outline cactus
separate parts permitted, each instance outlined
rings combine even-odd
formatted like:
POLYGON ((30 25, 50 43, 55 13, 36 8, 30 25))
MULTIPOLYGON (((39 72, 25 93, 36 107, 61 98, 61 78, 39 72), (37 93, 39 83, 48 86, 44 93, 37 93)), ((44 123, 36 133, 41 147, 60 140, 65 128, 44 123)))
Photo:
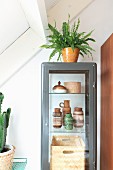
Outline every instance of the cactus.
POLYGON ((4 96, 0 91, 0 152, 2 152, 4 148, 6 142, 7 130, 9 124, 9 120, 11 111, 11 108, 8 108, 7 111, 3 112, 2 113, 2 108, 1 108, 4 97, 4 96))

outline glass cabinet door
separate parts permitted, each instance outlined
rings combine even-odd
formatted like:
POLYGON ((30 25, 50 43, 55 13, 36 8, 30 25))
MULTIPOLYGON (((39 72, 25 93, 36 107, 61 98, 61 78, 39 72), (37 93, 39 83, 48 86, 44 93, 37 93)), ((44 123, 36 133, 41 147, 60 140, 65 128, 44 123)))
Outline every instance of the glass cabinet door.
POLYGON ((96 169, 96 64, 94 63, 43 63, 42 66, 42 124, 41 128, 42 132, 41 159, 42 170, 91 170, 96 169))

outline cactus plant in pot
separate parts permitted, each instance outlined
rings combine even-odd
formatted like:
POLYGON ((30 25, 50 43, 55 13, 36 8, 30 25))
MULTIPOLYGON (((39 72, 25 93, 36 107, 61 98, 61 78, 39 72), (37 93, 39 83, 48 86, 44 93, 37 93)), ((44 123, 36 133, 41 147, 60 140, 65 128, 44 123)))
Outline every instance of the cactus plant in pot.
POLYGON ((56 53, 58 53, 58 56, 57 61, 61 60, 61 55, 62 57, 64 62, 77 62, 79 54, 83 56, 84 57, 85 55, 90 56, 92 56, 92 52, 95 51, 91 46, 89 43, 90 41, 95 42, 95 40, 91 37, 93 30, 88 33, 84 32, 79 32, 80 20, 79 18, 77 22, 75 21, 74 23, 71 27, 70 22, 69 20, 70 16, 69 15, 68 21, 62 23, 62 27, 60 31, 57 29, 56 24, 53 26, 50 24, 48 24, 48 30, 50 31, 50 35, 47 36, 48 42, 50 43, 42 45, 41 48, 52 49, 52 51, 49 57, 49 61, 53 58, 56 53))
POLYGON ((0 91, 0 170, 11 170, 12 168, 12 161, 15 150, 15 147, 11 145, 6 145, 7 127, 8 129, 10 115, 11 111, 11 108, 8 108, 7 111, 2 112, 2 107, 1 107, 3 102, 4 96, 0 91))

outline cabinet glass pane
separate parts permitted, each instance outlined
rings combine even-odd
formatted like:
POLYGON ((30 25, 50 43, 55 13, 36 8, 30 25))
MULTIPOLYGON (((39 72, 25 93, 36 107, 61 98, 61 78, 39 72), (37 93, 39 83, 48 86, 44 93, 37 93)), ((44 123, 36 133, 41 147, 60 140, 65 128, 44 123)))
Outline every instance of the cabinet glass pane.
POLYGON ((49 151, 48 160, 50 164, 50 170, 58 170, 58 167, 62 169, 64 165, 65 166, 65 170, 69 170, 69 166, 73 169, 71 170, 76 170, 75 165, 76 164, 78 170, 79 167, 79 169, 83 167, 84 170, 88 170, 89 164, 89 72, 87 71, 77 71, 73 70, 69 71, 70 70, 67 71, 50 71, 49 74, 49 141, 48 145, 49 151), (61 85, 65 86, 65 82, 79 82, 81 86, 76 87, 76 86, 72 87, 75 91, 68 89, 68 86, 66 92, 57 91, 57 92, 53 90, 53 86, 58 85, 59 80, 61 83, 61 85), (61 113, 59 114, 55 112, 55 108, 60 108, 61 113), (68 105, 66 106, 62 104, 66 101, 68 101, 68 105), (69 113, 72 118, 66 117, 67 113, 69 117, 69 113), (78 139, 84 143, 78 143, 78 139), (68 109, 64 109, 67 107, 70 108, 68 113, 68 109), (60 165, 59 161, 62 160, 63 161, 60 165), (63 103, 60 105, 61 101, 63 103), (62 148, 64 148, 63 152, 62 148), (56 144, 55 142, 56 139, 56 144), (78 87, 78 91, 77 90, 78 87), (59 159, 60 156, 60 160, 59 159))

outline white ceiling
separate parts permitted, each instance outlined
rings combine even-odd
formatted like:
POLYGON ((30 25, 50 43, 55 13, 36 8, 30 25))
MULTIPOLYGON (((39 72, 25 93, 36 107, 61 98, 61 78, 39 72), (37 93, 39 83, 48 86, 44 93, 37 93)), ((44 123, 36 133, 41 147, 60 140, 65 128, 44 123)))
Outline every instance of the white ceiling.
POLYGON ((70 14, 70 21, 71 21, 75 18, 76 18, 79 13, 80 15, 80 12, 84 10, 92 1, 93 3, 93 0, 45 0, 46 9, 47 13, 48 21, 51 25, 54 25, 56 20, 57 29, 61 29, 62 23, 62 21, 67 21, 68 17, 68 14, 70 14))
POLYGON ((45 4, 47 11, 57 4, 60 0, 45 0, 45 4))

